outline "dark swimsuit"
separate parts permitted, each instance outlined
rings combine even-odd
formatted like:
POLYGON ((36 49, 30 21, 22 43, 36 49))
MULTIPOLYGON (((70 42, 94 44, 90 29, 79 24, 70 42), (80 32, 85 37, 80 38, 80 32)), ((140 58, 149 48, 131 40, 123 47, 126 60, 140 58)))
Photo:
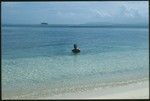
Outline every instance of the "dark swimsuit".
POLYGON ((73 49, 72 52, 75 53, 79 53, 80 51, 80 49, 73 49))

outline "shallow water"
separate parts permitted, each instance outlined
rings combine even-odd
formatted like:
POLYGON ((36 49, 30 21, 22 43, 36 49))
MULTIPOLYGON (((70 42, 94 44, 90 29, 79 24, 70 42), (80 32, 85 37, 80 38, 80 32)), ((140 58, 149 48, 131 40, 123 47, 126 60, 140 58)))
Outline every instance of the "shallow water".
POLYGON ((69 88, 75 88, 75 91, 80 91, 81 85, 87 89, 93 88, 96 84, 102 85, 100 84, 106 85, 112 83, 139 79, 148 78, 148 73, 149 67, 148 60, 149 62, 148 43, 148 28, 74 28, 34 27, 10 27, 6 26, 2 28, 2 94, 3 98, 24 97, 22 96, 31 97, 33 93, 38 92, 38 94, 33 95, 33 97, 44 96, 47 89, 50 95, 54 95, 59 93, 63 93, 71 91, 69 88), (74 43, 77 43, 82 52, 76 55, 71 52, 74 43))

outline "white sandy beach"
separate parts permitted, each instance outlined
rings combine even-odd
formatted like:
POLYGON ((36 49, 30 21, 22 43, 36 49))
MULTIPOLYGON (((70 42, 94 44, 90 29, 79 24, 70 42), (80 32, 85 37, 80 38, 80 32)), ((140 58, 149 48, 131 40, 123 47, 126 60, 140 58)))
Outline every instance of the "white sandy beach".
POLYGON ((41 99, 149 99, 149 81, 145 81, 141 82, 133 83, 121 86, 112 87, 102 88, 104 89, 97 88, 93 90, 83 92, 73 93, 68 93, 60 95, 56 95, 52 97, 46 97, 41 99))
MULTIPOLYGON (((97 88, 90 90, 77 92, 71 93, 67 93, 51 96, 50 97, 47 93, 46 95, 48 96, 38 97, 40 98, 36 97, 31 97, 32 94, 28 94, 30 95, 28 96, 13 98, 11 99, 149 99, 149 81, 147 80, 143 80, 145 81, 141 80, 143 81, 133 82, 131 84, 131 82, 127 84, 125 83, 119 84, 114 86, 110 86, 103 88, 97 88)), ((6 99, 10 99, 8 98, 5 98, 2 100, 6 99)))

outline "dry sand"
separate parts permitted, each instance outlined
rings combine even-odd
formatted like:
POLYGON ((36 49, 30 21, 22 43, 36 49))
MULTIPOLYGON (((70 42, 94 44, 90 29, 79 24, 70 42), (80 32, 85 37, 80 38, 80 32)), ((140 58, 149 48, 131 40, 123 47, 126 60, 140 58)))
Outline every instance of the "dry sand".
POLYGON ((149 99, 149 81, 144 81, 142 82, 132 83, 130 84, 119 86, 103 88, 104 89, 100 88, 97 88, 93 90, 83 92, 73 93, 69 93, 58 95, 56 95, 52 97, 46 97, 41 99, 149 99))

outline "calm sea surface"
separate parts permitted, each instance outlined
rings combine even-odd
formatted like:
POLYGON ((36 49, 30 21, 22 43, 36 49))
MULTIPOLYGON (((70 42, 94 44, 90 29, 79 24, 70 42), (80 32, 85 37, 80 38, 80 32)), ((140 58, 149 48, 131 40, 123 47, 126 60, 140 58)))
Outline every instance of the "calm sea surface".
POLYGON ((149 68, 149 62, 148 33, 148 28, 96 28, 76 28, 70 27, 66 28, 60 27, 33 27, 2 26, 2 98, 31 98, 42 97, 48 95, 54 95, 63 93, 74 92, 82 90, 82 89, 87 90, 96 87, 102 87, 120 82, 127 82, 133 80, 148 78, 149 68), (74 43, 77 44, 81 51, 80 53, 76 55, 71 52, 74 43))

